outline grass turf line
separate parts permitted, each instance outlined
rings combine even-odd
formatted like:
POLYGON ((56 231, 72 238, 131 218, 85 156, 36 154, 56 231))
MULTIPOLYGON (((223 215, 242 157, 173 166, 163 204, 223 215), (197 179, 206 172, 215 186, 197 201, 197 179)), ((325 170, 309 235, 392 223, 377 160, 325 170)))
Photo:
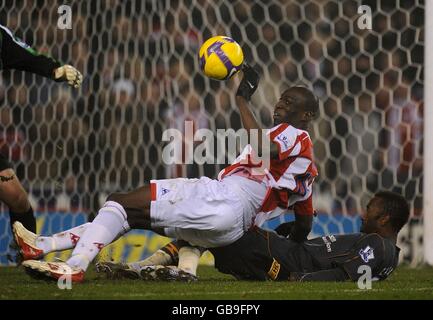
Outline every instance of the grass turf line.
POLYGON ((0 267, 0 299, 122 299, 147 299, 151 300, 164 299, 168 300, 233 299, 270 299, 274 300, 285 299, 425 299, 433 299, 433 267, 422 267, 414 269, 400 266, 387 280, 380 282, 373 282, 371 290, 360 290, 355 283, 348 282, 344 283, 307 283, 236 281, 230 276, 222 274, 211 267, 201 266, 198 271, 199 281, 194 283, 162 282, 148 282, 136 280, 108 280, 95 273, 93 269, 89 270, 84 283, 72 285, 72 290, 59 290, 55 282, 50 282, 32 279, 26 274, 22 268, 10 267, 0 267))

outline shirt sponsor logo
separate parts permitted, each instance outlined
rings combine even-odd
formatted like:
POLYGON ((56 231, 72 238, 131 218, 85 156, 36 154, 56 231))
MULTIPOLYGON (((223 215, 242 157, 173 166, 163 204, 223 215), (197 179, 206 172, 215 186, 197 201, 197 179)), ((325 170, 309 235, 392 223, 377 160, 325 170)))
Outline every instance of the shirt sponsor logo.
POLYGON ((289 144, 288 137, 284 135, 281 134, 277 136, 276 139, 281 142, 283 146, 283 150, 282 150, 283 152, 288 150, 289 148, 289 144))
POLYGON ((332 242, 335 242, 336 240, 335 236, 331 235, 330 236, 326 236, 322 237, 323 240, 326 246, 327 250, 328 253, 332 252, 332 248, 331 246, 332 242))
POLYGON ((368 263, 369 261, 374 259, 374 249, 369 246, 368 246, 365 248, 360 250, 359 253, 360 256, 365 263, 368 263))

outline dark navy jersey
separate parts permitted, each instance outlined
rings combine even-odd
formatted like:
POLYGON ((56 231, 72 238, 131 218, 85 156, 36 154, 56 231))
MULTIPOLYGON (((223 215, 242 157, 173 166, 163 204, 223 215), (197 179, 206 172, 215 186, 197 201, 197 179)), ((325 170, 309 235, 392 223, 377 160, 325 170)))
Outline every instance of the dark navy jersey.
POLYGON ((62 65, 62 63, 48 56, 39 53, 28 45, 13 35, 9 29, 2 25, 0 25, 0 70, 5 69, 13 69, 25 71, 33 73, 52 79, 54 75, 54 70, 62 65))
POLYGON ((209 250, 214 254, 216 268, 222 272, 231 274, 240 279, 261 280, 285 280, 316 281, 340 281, 351 280, 356 281, 366 270, 361 266, 368 266, 374 280, 383 280, 397 267, 399 250, 391 241, 376 234, 369 234, 359 233, 344 235, 331 235, 308 240, 300 244, 278 235, 273 232, 257 228, 247 232, 242 238, 230 245, 209 250))

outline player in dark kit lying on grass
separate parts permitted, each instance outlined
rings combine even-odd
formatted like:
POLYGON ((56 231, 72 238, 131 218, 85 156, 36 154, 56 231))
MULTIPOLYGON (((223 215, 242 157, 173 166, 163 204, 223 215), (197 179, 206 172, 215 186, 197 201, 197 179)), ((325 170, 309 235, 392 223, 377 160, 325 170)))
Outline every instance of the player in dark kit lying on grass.
MULTIPOLYGON (((364 273, 358 269, 362 266, 370 266, 373 280, 385 280, 397 266, 400 249, 396 245, 398 233, 408 220, 409 216, 409 207, 405 199, 400 195, 390 192, 378 192, 368 203, 366 212, 362 218, 360 233, 341 235, 330 235, 313 239, 298 243, 286 238, 287 230, 290 223, 282 225, 275 230, 281 234, 257 228, 251 229, 242 238, 227 246, 209 249, 215 257, 215 267, 221 272, 230 274, 241 280, 337 281, 356 280, 364 273)), ((195 275, 173 266, 150 266, 140 262, 126 264, 106 262, 102 262, 97 265, 98 271, 107 273, 112 278, 124 277, 142 279, 177 280, 191 281, 197 279, 195 275)), ((175 264, 179 243, 175 241, 167 245, 172 258, 167 264, 175 264)))

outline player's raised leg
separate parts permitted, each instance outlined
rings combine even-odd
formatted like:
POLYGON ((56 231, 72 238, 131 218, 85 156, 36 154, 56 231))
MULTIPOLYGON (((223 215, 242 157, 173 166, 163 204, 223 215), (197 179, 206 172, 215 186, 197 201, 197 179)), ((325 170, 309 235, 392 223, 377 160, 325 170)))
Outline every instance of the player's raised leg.
MULTIPOLYGON (((51 267, 45 263, 32 261, 23 263, 23 266, 42 272, 56 278, 60 277, 63 271, 68 273, 68 268, 72 268, 72 273, 80 269, 83 276, 89 264, 93 260, 103 247, 110 243, 131 229, 131 227, 138 228, 150 228, 150 220, 146 219, 150 203, 150 188, 146 186, 128 193, 116 193, 109 196, 106 203, 99 211, 92 223, 88 224, 82 235, 79 239, 71 256, 66 263, 58 263, 53 266, 55 270, 47 270, 51 267)), ((82 281, 82 276, 74 279, 77 281, 82 281)))
POLYGON ((40 236, 28 230, 19 222, 15 222, 13 226, 13 232, 15 240, 19 247, 23 260, 39 259, 50 252, 67 250, 74 248, 76 244, 90 223, 84 224, 59 233, 54 234, 51 236, 40 236))
POLYGON ((3 201, 9 207, 10 223, 12 228, 13 223, 17 221, 21 222, 25 227, 33 232, 36 232, 36 221, 33 214, 33 210, 28 200, 28 196, 15 174, 14 170, 9 167, 10 166, 5 164, 9 162, 3 157, 0 157, 0 201, 3 201))
MULTIPOLYGON (((99 210, 98 214, 92 222, 87 225, 83 233, 79 238, 71 257, 66 263, 48 263, 40 261, 30 260, 24 262, 23 266, 33 272, 39 272, 53 278, 58 278, 63 275, 68 274, 72 276, 72 281, 81 282, 84 277, 84 273, 87 269, 89 264, 96 256, 102 248, 133 228, 150 228, 149 211, 151 192, 149 187, 145 186, 128 193, 116 193, 109 196, 103 207, 99 210)), ((40 239, 39 243, 44 241, 48 244, 50 237, 40 239)))
POLYGON ((88 227, 79 241, 70 258, 67 262, 70 266, 77 267, 86 270, 89 264, 96 256, 102 248, 113 241, 113 240, 127 232, 132 228, 139 229, 150 229, 150 220, 149 211, 151 196, 151 191, 148 185, 127 193, 115 193, 109 196, 106 203, 99 211, 97 216, 88 227))
POLYGON ((130 227, 127 221, 127 215, 125 209, 118 203, 114 201, 107 201, 104 206, 100 209, 98 214, 91 224, 88 227, 78 242, 72 253, 71 257, 66 263, 70 266, 79 268, 84 271, 87 270, 89 263, 93 260, 103 247, 110 243, 119 236, 129 231, 130 227))
MULTIPOLYGON (((222 182, 203 177, 199 179, 173 179, 152 181, 151 186, 145 186, 128 193, 118 193, 110 195, 94 220, 86 229, 76 246, 70 259, 63 264, 57 264, 53 270, 46 271, 47 265, 41 262, 41 272, 48 274, 55 278, 62 275, 60 271, 71 267, 74 271, 81 270, 83 275, 90 263, 96 256, 102 248, 132 228, 149 229, 159 228, 160 232, 185 240, 194 245, 204 247, 222 245, 233 242, 242 236, 244 228, 243 212, 244 208, 238 195, 229 191, 228 185, 222 182)), ((29 262, 29 266, 37 271, 37 262, 29 262)))

